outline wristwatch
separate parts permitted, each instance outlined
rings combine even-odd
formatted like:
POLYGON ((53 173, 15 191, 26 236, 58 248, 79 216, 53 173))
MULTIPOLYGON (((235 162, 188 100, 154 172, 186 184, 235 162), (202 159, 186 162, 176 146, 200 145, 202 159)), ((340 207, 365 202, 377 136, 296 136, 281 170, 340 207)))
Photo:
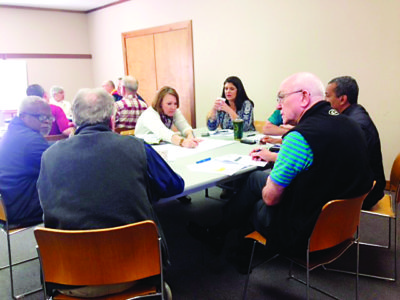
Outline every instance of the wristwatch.
POLYGON ((179 146, 183 147, 184 138, 181 138, 179 142, 179 146))

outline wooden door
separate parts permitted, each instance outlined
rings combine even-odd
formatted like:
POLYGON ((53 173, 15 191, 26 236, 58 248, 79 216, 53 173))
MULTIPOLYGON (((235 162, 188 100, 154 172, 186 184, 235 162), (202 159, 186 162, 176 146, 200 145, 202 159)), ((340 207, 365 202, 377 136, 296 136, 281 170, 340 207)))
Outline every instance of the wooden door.
POLYGON ((139 94, 145 99, 148 104, 151 104, 155 95, 157 90, 164 86, 170 86, 176 89, 180 98, 180 108, 188 122, 196 128, 194 89, 193 60, 192 36, 191 21, 187 21, 154 28, 130 32, 122 34, 124 54, 125 70, 125 74, 135 76, 139 81, 139 94))
POLYGON ((125 74, 134 76, 139 81, 139 88, 138 92, 149 105, 151 105, 155 92, 153 91, 157 90, 156 73, 154 55, 154 41, 152 35, 146 35, 133 38, 126 39, 126 46, 129 51, 125 58, 126 58, 127 69, 125 70, 125 74))

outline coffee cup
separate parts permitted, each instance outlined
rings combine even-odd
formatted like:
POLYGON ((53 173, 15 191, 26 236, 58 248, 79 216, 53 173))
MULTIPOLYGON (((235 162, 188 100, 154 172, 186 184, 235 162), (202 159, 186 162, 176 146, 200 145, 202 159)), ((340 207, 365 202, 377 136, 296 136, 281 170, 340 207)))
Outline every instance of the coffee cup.
POLYGON ((235 140, 239 140, 242 139, 243 135, 243 128, 244 122, 243 120, 238 118, 239 119, 234 120, 233 122, 234 134, 234 138, 235 140))
POLYGON ((221 107, 225 101, 225 99, 223 98, 217 98, 217 101, 216 102, 218 106, 218 110, 220 110, 221 107))

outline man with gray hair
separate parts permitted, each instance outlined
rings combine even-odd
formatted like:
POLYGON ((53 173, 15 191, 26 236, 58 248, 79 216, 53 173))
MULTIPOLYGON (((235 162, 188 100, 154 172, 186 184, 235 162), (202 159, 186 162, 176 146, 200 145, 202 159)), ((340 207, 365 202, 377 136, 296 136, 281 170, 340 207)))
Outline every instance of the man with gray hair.
POLYGON ((50 107, 48 103, 39 97, 35 96, 28 96, 22 100, 18 114, 10 123, 7 131, 0 141, 0 193, 4 200, 7 211, 9 223, 13 225, 28 225, 42 223, 42 211, 39 200, 36 184, 39 174, 42 153, 50 146, 43 136, 48 134, 54 119, 52 115, 50 107))
POLYGON ((65 100, 65 94, 64 89, 60 86, 52 86, 50 90, 50 94, 51 96, 50 100, 50 104, 56 105, 62 109, 67 117, 67 118, 71 118, 72 114, 71 111, 71 104, 70 102, 65 100))
MULTIPOLYGON (((182 192, 184 187, 184 180, 172 170, 156 151, 142 140, 131 136, 123 136, 112 131, 114 124, 114 99, 104 89, 81 89, 76 96, 72 107, 73 119, 78 128, 73 136, 68 139, 57 142, 43 154, 40 174, 38 182, 38 191, 44 214, 44 223, 46 227, 71 230, 82 230, 114 227, 145 220, 153 220, 158 224, 159 232, 162 237, 162 231, 151 203, 163 197, 169 197, 182 192)), ((164 261, 168 263, 167 246, 163 238, 164 261)), ((94 289, 95 295, 108 294, 112 290, 100 291, 94 289)), ((89 288, 79 292, 92 294, 93 290, 89 288)))
POLYGON ((143 101, 138 99, 136 92, 138 88, 138 81, 134 77, 130 76, 126 76, 122 78, 121 85, 121 91, 123 98, 115 103, 116 111, 116 130, 128 129, 135 129, 136 124, 139 117, 143 111, 147 109, 147 104, 143 101))

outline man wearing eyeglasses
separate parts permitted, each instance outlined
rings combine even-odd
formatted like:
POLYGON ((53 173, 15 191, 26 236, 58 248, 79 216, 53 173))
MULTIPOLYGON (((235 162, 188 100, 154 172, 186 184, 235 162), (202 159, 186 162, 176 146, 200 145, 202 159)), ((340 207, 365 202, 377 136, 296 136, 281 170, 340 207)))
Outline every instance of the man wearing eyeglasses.
MULTIPOLYGON (((54 118, 51 129, 48 135, 57 135, 62 134, 69 137, 74 130, 73 123, 69 122, 62 108, 58 106, 50 104, 51 111, 54 118)), ((43 87, 38 84, 32 84, 28 86, 26 92, 27 96, 37 96, 42 98, 49 103, 48 95, 43 88, 43 87)))
POLYGON ((36 185, 39 174, 42 154, 49 146, 43 136, 48 134, 51 128, 53 118, 49 104, 39 97, 35 96, 27 96, 21 103, 19 110, 19 115, 11 121, 6 132, 0 142, 0 192, 4 200, 6 206, 9 223, 16 225, 28 225, 41 223, 43 213, 39 201, 36 185))
MULTIPOLYGON (((246 225, 247 233, 255 229, 267 238, 269 250, 273 253, 297 252, 306 249, 307 242, 323 205, 334 199, 344 199, 364 195, 372 187, 373 177, 368 162, 366 141, 360 128, 354 121, 338 113, 325 99, 324 84, 312 73, 296 73, 282 82, 277 97, 278 103, 277 107, 281 112, 284 124, 294 125, 293 129, 283 136, 283 142, 270 175, 261 171, 252 172, 244 186, 226 206, 222 221, 217 225, 202 231, 197 227, 197 237, 210 244, 218 245, 231 228, 246 225)), ((234 264, 240 271, 247 272, 250 250, 245 243, 234 264)))

